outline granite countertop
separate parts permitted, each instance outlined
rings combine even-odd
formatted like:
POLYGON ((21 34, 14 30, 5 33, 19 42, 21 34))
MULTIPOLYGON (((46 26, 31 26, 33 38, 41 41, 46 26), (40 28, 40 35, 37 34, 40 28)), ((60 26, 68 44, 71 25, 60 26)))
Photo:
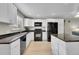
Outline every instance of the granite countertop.
MULTIPOLYGON (((35 32, 35 30, 27 30, 29 31, 25 31, 28 32, 35 32)), ((42 30, 42 32, 46 32, 46 30, 42 30)))
POLYGON ((7 44, 11 43, 15 41, 19 38, 22 37, 22 36, 27 34, 27 32, 22 32, 24 33, 19 33, 12 36, 11 36, 4 38, 0 39, 0 44, 7 44))
POLYGON ((75 37, 67 35, 64 36, 64 34, 51 34, 54 36, 60 39, 61 40, 65 41, 66 42, 79 42, 79 38, 77 37, 75 37))

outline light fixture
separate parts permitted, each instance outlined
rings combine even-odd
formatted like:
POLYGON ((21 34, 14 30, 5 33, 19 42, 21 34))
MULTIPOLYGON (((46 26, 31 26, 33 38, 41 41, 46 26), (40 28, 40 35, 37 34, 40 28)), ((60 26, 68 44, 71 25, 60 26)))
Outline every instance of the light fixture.
POLYGON ((79 31, 79 28, 76 28, 75 31, 79 31))
POLYGON ((79 15, 74 16, 77 17, 79 17, 79 15))
POLYGON ((75 17, 79 17, 79 12, 77 12, 77 15, 76 13, 75 17))
POLYGON ((74 29, 78 27, 76 25, 71 25, 73 26, 70 28, 74 29))
POLYGON ((76 13, 79 15, 79 12, 76 13))
POLYGON ((77 28, 73 28, 72 31, 77 32, 79 32, 79 27, 75 27, 77 28))

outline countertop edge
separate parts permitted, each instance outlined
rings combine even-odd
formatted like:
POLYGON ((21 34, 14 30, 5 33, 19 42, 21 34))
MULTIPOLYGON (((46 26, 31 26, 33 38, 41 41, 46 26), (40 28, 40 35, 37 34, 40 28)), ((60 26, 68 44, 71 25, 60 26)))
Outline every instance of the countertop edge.
MULTIPOLYGON (((2 43, 0 42, 0 44, 9 44, 17 40, 21 37, 28 34, 28 32, 18 33, 18 34, 12 35, 15 36, 18 35, 18 37, 15 40, 13 37, 12 39, 14 39, 14 40, 12 40, 8 42, 3 42, 2 43), (20 34, 22 34, 21 36, 20 34), (23 33, 24 33, 24 34, 23 33), (20 36, 19 35, 20 35, 20 36)), ((1 39, 2 40, 8 38, 8 37, 1 39)), ((11 38, 12 36, 10 36, 11 38)))
POLYGON ((57 38, 65 42, 79 42, 79 40, 65 40, 65 38, 63 39, 60 38, 52 34, 50 34, 57 38))

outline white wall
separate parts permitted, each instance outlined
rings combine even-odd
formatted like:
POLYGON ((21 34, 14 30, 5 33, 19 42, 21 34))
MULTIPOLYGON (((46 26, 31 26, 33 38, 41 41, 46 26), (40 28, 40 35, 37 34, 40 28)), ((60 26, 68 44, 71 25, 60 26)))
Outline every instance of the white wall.
POLYGON ((72 35, 71 26, 70 28, 71 24, 69 21, 70 20, 65 20, 65 38, 66 40, 70 39, 70 36, 72 35))
POLYGON ((79 39, 79 36, 73 35, 72 34, 73 29, 79 28, 79 18, 72 18, 70 19, 65 19, 65 38, 66 40, 70 39, 74 40, 79 40, 78 37, 79 39), (69 23, 69 21, 70 21, 70 22, 69 23))
POLYGON ((10 31, 11 29, 11 27, 6 24, 2 23, 0 23, 0 35, 3 34, 4 34, 12 32, 10 31))
MULTIPOLYGON (((20 32, 17 30, 15 31, 11 29, 14 28, 8 25, 9 24, 0 23, 0 35, 11 33, 16 32, 20 32)), ((25 30, 25 29, 24 28, 24 30, 25 30)))

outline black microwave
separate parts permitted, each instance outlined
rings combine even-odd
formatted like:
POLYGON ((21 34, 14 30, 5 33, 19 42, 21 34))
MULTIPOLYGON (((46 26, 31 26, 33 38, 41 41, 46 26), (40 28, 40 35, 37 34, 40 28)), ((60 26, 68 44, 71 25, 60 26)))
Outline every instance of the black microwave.
POLYGON ((36 22, 35 21, 34 26, 42 26, 42 22, 36 22))

